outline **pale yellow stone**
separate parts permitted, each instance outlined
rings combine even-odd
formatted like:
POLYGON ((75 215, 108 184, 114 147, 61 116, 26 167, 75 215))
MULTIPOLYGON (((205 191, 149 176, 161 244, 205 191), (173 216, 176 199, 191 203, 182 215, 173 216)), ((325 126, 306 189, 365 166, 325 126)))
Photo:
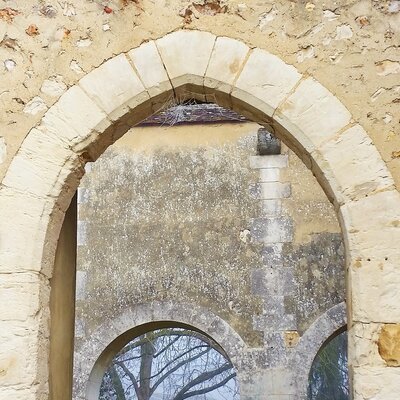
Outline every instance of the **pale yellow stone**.
POLYGON ((378 367, 369 367, 365 366, 363 367, 357 367, 353 369, 354 400, 398 400, 400 391, 400 368, 378 367))
POLYGON ((254 49, 251 53, 238 79, 232 92, 232 96, 256 108, 270 116, 272 115, 277 107, 285 98, 301 78, 301 74, 292 66, 287 64, 278 57, 263 50, 258 49, 254 49))
POLYGON ((178 31, 167 35, 160 39, 156 40, 156 44, 158 48, 169 77, 175 89, 181 86, 189 84, 202 88, 203 84, 203 80, 210 58, 216 37, 212 34, 207 32, 193 31, 178 31))
POLYGON ((57 136, 69 146, 74 147, 79 146, 89 138, 93 132, 103 132, 111 123, 107 116, 90 98, 80 87, 76 85, 70 88, 45 114, 42 120, 42 125, 51 132, 57 136))
POLYGON ((395 324, 392 323, 388 324, 384 324, 381 328, 379 333, 378 350, 380 355, 386 364, 386 365, 396 367, 400 367, 400 324, 395 324))
POLYGON ((349 270, 348 274, 352 312, 352 318, 357 321, 370 322, 400 322, 400 309, 399 304, 400 300, 398 288, 400 284, 400 275, 397 262, 400 258, 400 249, 398 245, 400 241, 400 194, 395 189, 375 194, 357 201, 350 202, 340 207, 340 217, 345 234, 345 238, 348 249, 349 270))
POLYGON ((45 199, 18 192, 11 188, 2 187, 0 191, 0 208, 2 215, 0 222, 0 272, 9 273, 24 271, 40 271, 42 267, 41 263, 46 232, 47 225, 49 224, 49 213, 45 209, 45 199))
POLYGON ((325 142, 330 139, 343 128, 350 123, 351 119, 350 113, 340 101, 330 92, 313 78, 308 78, 302 81, 293 93, 278 108, 274 116, 275 120, 297 141, 309 152, 311 152, 325 142))
POLYGON ((225 37, 218 37, 211 55, 210 61, 205 75, 204 84, 207 88, 217 88, 219 91, 230 92, 235 79, 240 72, 243 64, 249 51, 249 47, 240 41, 225 37))
POLYGON ((33 386, 37 378, 38 367, 40 356, 45 360, 46 354, 40 352, 40 348, 38 334, 39 326, 34 320, 29 320, 24 323, 17 321, 0 321, 0 355, 0 396, 3 400, 2 391, 3 388, 14 385, 22 387, 28 387, 33 386))
POLYGON ((60 179, 60 170, 66 167, 68 163, 74 164, 74 157, 77 162, 77 158, 73 151, 60 141, 60 138, 45 129, 44 130, 33 128, 26 139, 23 147, 19 153, 14 158, 4 179, 4 183, 9 186, 26 193, 30 193, 36 196, 51 195, 56 195, 59 191, 63 183, 60 179), (59 188, 55 187, 58 180, 59 188))
POLYGON ((353 261, 358 259, 365 260, 369 259, 373 261, 381 262, 387 258, 390 262, 398 262, 400 253, 400 249, 398 245, 400 242, 400 193, 396 190, 389 190, 366 197, 357 201, 349 202, 340 207, 339 216, 342 222, 342 229, 346 231, 345 239, 349 248, 349 255, 353 261))
POLYGON ((172 87, 163 64, 154 41, 150 41, 136 48, 131 50, 128 54, 132 62, 144 85, 151 95, 156 95, 165 91, 172 90, 172 87))
POLYGON ((43 283, 43 278, 41 279, 39 274, 29 273, 18 273, 13 274, 2 274, 0 281, 0 314, 3 321, 11 320, 20 321, 26 321, 34 316, 39 312, 42 305, 40 301, 40 293, 43 283))
POLYGON ((350 364, 354 367, 364 366, 367 365, 380 367, 385 366, 385 364, 379 354, 377 343, 379 336, 379 332, 381 328, 381 324, 377 323, 368 323, 354 322, 348 331, 349 345, 349 352, 351 356, 350 364))
MULTIPOLYGON (((374 260, 363 259, 356 261, 357 266, 352 265, 349 271, 351 284, 351 291, 349 294, 352 300, 352 309, 353 313, 352 318, 357 321, 370 322, 368 321, 387 322, 393 322, 400 323, 400 312, 399 308, 400 296, 398 289, 400 282, 400 276, 396 260, 388 261, 384 259, 380 261, 374 260)), ((397 254, 391 257, 397 257, 397 254)))
POLYGON ((318 149, 318 151, 313 152, 314 161, 319 165, 319 169, 323 171, 325 177, 329 182, 337 196, 341 196, 336 200, 340 203, 351 200, 356 200, 391 187, 395 184, 387 168, 380 155, 373 144, 370 138, 360 125, 355 125, 327 142, 318 149))
POLYGON ((125 55, 122 54, 111 59, 92 71, 80 80, 79 84, 84 90, 106 113, 111 120, 116 120, 129 111, 131 101, 142 93, 143 101, 150 98, 140 80, 125 55))

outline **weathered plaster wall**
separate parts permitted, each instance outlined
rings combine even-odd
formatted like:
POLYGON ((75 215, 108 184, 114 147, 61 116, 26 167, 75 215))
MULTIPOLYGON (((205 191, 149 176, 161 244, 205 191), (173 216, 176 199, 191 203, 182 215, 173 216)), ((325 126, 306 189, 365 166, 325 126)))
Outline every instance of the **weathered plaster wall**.
MULTIPOLYGON (((65 209, 77 185, 81 152, 68 134, 78 141, 88 140, 93 151, 95 137, 88 139, 88 131, 95 127, 95 122, 72 117, 81 110, 93 115, 104 99, 90 100, 75 86, 51 112, 41 131, 33 130, 18 155, 14 157, 26 133, 38 123, 45 110, 69 87, 103 61, 144 41, 180 28, 197 29, 234 37, 275 54, 305 74, 312 74, 337 97, 328 94, 310 79, 295 90, 293 113, 288 112, 289 120, 298 118, 308 100, 318 105, 300 121, 305 138, 297 136, 303 145, 311 138, 323 155, 318 161, 307 149, 304 155, 318 164, 320 183, 334 191, 346 237, 349 295, 348 309, 352 319, 350 345, 355 384, 354 395, 356 399, 382 399, 397 398, 399 368, 388 368, 397 345, 396 336, 384 334, 386 350, 378 352, 379 332, 387 325, 399 323, 398 272, 399 193, 391 187, 391 178, 362 129, 356 126, 342 131, 350 117, 346 109, 334 106, 339 99, 344 103, 356 122, 361 122, 399 184, 398 86, 399 0, 380 1, 272 2, 229 2, 226 7, 194 5, 190 2, 148 1, 138 4, 134 2, 109 2, 107 10, 100 2, 72 1, 59 3, 3 1, 1 5, 1 61, 4 65, 0 81, 0 154, 2 178, 13 157, 13 167, 8 170, 6 184, 1 185, 1 258, 3 305, 2 340, 5 344, 1 356, 1 394, 9 398, 44 398, 47 392, 48 308, 49 279, 53 263, 54 248, 65 209), (56 136, 66 143, 66 150, 57 142, 47 141, 48 122, 55 123, 56 136), (334 137, 321 145, 326 127, 334 137), (66 116, 71 124, 67 130, 58 119, 66 116), (308 99, 300 89, 315 86, 308 99), (328 117, 326 121, 317 117, 320 110, 328 117), (322 108, 321 95, 327 106, 322 108), (17 316, 9 310, 17 310, 17 316)), ((278 85, 265 85, 265 72, 252 66, 250 74, 232 74, 251 84, 253 75, 257 96, 265 97, 269 89, 284 88, 286 96, 294 90, 293 85, 276 78, 278 85)), ((121 88, 101 69, 90 78, 113 81, 104 93, 114 93, 121 88)), ((288 66, 275 61, 272 66, 294 73, 288 66)), ((176 35, 170 42, 174 54, 180 41, 176 35)), ((163 62, 171 69, 174 65, 173 58, 163 56, 163 62)), ((194 65, 188 65, 187 74, 199 73, 194 65)), ((205 61, 209 61, 209 53, 200 52, 205 61)), ((262 62, 271 56, 262 52, 262 62)), ((128 68, 126 72, 135 78, 135 72, 128 68)), ((122 104, 115 100, 112 110, 122 104)), ((280 105, 287 106, 288 98, 280 105)))
MULTIPOLYGON (((81 398, 88 355, 99 339, 99 332, 105 324, 113 327, 114 319, 129 310, 137 310, 132 320, 125 323, 132 328, 139 324, 141 307, 154 304, 184 304, 189 314, 192 307, 200 307, 224 320, 242 339, 247 348, 237 361, 244 387, 241 394, 257 400, 264 394, 303 397, 304 381, 291 382, 291 373, 301 368, 301 363, 292 364, 290 370, 286 367, 301 337, 318 318, 345 299, 344 253, 339 226, 333 209, 316 180, 297 157, 284 146, 285 155, 256 156, 258 124, 250 123, 134 128, 112 146, 88 169, 79 189, 78 253, 75 366, 76 370, 75 387, 76 398, 81 398), (281 162, 281 167, 267 168, 267 163, 281 162), (258 226, 267 226, 266 232, 258 226)), ((307 353, 316 352, 325 333, 322 326, 319 338, 314 337, 305 348, 307 353)), ((201 322, 194 319, 191 323, 200 329, 201 322)))
POLYGON ((336 95, 348 107, 354 118, 366 128, 399 185, 400 181, 400 136, 399 129, 400 67, 399 48, 400 6, 398 0, 289 1, 197 0, 137 0, 85 1, 72 0, 59 2, 4 0, 0 6, 0 176, 1 178, 29 128, 38 121, 49 106, 70 86, 86 73, 114 55, 129 50, 144 41, 162 36, 166 33, 179 28, 198 29, 236 38, 254 46, 267 49, 298 68, 300 72, 311 74, 336 95))
POLYGON ((87 322, 88 335, 90 333, 92 320, 95 325, 125 308, 139 303, 166 299, 198 304, 220 313, 254 345, 260 344, 260 335, 254 332, 251 325, 252 314, 262 311, 260 301, 251 294, 250 271, 262 264, 257 245, 241 241, 241 232, 247 228, 249 221, 257 215, 257 202, 248 195, 248 184, 256 180, 258 174, 248 168, 248 158, 255 146, 254 136, 246 136, 247 131, 254 132, 254 127, 228 126, 219 128, 229 131, 226 135, 215 135, 215 128, 192 126, 165 129, 158 127, 133 130, 114 145, 95 163, 83 179, 78 231, 79 245, 78 268, 86 271, 86 297, 82 304, 82 316, 87 322), (216 147, 206 145, 207 137, 211 137, 216 147), (138 135, 139 148, 134 147, 138 135), (173 143, 167 143, 172 135, 173 143))

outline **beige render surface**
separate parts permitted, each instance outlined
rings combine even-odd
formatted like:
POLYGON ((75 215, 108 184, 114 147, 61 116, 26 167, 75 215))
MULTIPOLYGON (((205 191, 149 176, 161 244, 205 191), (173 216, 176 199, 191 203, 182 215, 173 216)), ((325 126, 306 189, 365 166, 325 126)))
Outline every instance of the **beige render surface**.
MULTIPOLYGON (((395 44, 398 37, 399 15, 396 1, 343 3, 339 7, 325 3, 325 13, 321 5, 284 2, 271 6, 230 2, 227 12, 215 15, 205 7, 193 6, 192 23, 178 14, 188 3, 170 2, 167 9, 164 2, 114 7, 115 13, 105 15, 97 3, 68 4, 52 18, 38 14, 31 3, 25 1, 14 21, 2 22, 1 29, 12 39, 2 43, 1 56, 4 61, 13 59, 16 64, 8 61, 2 94, 2 162, 3 175, 28 131, 34 126, 4 179, 1 191, 1 274, 13 274, 14 282, 20 282, 26 274, 32 274, 37 290, 30 289, 31 282, 22 284, 30 294, 26 301, 36 300, 35 310, 28 309, 22 321, 5 317, 1 325, 6 345, 2 350, 2 396, 15 399, 47 398, 48 280, 51 274, 55 246, 64 212, 77 186, 85 157, 95 156, 127 129, 121 125, 111 132, 111 122, 101 108, 101 100, 96 104, 77 86, 70 89, 38 125, 45 108, 37 98, 35 108, 28 102, 39 94, 50 107, 65 88, 112 56, 135 47, 145 40, 159 37, 183 25, 233 37, 266 50, 298 68, 304 75, 298 86, 287 87, 289 96, 276 110, 277 132, 303 159, 311 168, 337 207, 346 244, 348 267, 350 337, 355 399, 397 399, 399 370, 388 366, 375 356, 377 346, 365 328, 375 327, 378 333, 382 323, 400 324, 400 315, 396 293, 400 280, 398 271, 399 249, 399 192, 393 188, 389 174, 374 145, 398 182, 398 137, 396 115, 398 107, 398 52, 395 44), (345 137, 354 126, 361 135, 356 147, 343 149, 330 144, 345 137), (309 93, 301 95, 301 84, 310 85, 314 98, 311 110, 303 107, 309 93), (354 180, 349 180, 339 162, 351 159, 354 180), (24 27, 32 23, 38 24, 40 36, 25 36, 24 27), (21 354, 11 341, 18 332, 22 335, 21 354), (318 119, 325 134, 323 138, 318 135, 318 119), (8 218, 17 208, 18 212, 11 224, 8 218), (371 174, 365 177, 366 165, 371 166, 371 174), (128 24, 136 24, 132 31, 125 30, 128 24), (313 52, 316 57, 300 61, 313 52), (43 83, 51 77, 58 83, 43 83), (369 133, 355 125, 359 121, 369 133), (353 358, 357 350, 362 353, 358 359, 353 358), (317 78, 321 86, 307 75, 317 78), (335 49, 323 47, 328 43, 335 49), (96 131, 107 133, 100 137, 96 131)), ((240 89, 231 107, 270 123, 272 100, 263 94, 257 97, 240 89)), ((200 97, 205 95, 198 87, 198 75, 189 69, 183 82, 200 97)), ((147 95, 145 89, 129 102, 134 105, 142 104, 147 95)), ((120 114, 127 106, 118 101, 109 118, 120 114)), ((175 49, 182 48, 182 39, 169 42, 175 49)), ((168 56, 163 61, 168 72, 173 62, 168 56)), ((208 60, 211 49, 199 47, 208 60)), ((220 93, 228 86, 230 82, 224 81, 220 93)), ((115 94, 111 85, 105 95, 115 94)), ((222 96, 220 102, 230 100, 222 96)), ((264 75, 258 82, 263 85, 264 75)))
POLYGON ((398 49, 400 18, 396 1, 351 1, 302 2, 280 1, 276 2, 236 1, 225 2, 226 12, 217 13, 212 6, 202 6, 207 1, 194 1, 195 7, 188 1, 151 1, 111 1, 107 3, 113 12, 106 15, 100 3, 85 1, 71 1, 53 5, 48 9, 34 1, 6 1, 2 7, 15 9, 18 13, 12 18, 0 17, 0 61, 2 65, 0 84, 1 119, 0 140, 0 176, 2 176, 30 126, 36 123, 47 107, 54 103, 61 93, 85 74, 113 55, 125 52, 147 40, 160 37, 173 30, 182 28, 206 30, 215 34, 236 38, 253 47, 264 48, 304 72, 316 78, 345 104, 355 119, 368 129, 368 133, 390 169, 397 183, 400 179, 400 165, 399 102, 400 90, 399 85, 400 73, 398 49), (32 23, 38 27, 38 34, 30 37, 25 31, 32 23), (9 72, 3 65, 6 60, 15 60, 16 67, 9 72), (194 11, 192 17, 186 20, 182 17, 187 9, 194 11), (36 102, 31 107, 27 106, 34 98, 36 102))
POLYGON ((308 374, 312 361, 323 342, 346 323, 345 315, 344 252, 339 225, 333 208, 315 178, 298 157, 284 146, 281 155, 256 156, 258 124, 249 122, 219 124, 193 124, 134 127, 105 151, 94 164, 89 164, 79 190, 76 323, 74 357, 74 399, 83 399, 88 392, 97 400, 100 381, 88 377, 95 375, 101 380, 106 364, 103 360, 113 358, 118 347, 110 345, 127 331, 144 323, 168 320, 185 323, 202 330, 223 345, 237 369, 242 399, 256 400, 281 395, 303 394, 307 390, 308 374), (276 158, 281 161, 281 168, 264 168, 276 158), (256 229, 260 220, 267 226, 268 235, 256 229), (273 242, 277 232, 284 232, 284 242, 273 242), (262 208, 263 201, 273 205, 266 211, 262 208), (287 358, 299 358, 302 362, 286 362, 287 358), (267 255, 272 248, 276 252, 273 259, 267 255), (253 168, 255 159, 263 168, 253 168), (241 346, 233 339, 239 335, 241 346))

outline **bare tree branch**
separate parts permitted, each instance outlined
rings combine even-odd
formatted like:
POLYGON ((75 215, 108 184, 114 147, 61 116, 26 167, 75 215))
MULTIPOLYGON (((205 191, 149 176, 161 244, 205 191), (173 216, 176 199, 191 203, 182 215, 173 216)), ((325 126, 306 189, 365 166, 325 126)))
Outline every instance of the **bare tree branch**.
POLYGON ((201 374, 196 378, 194 379, 181 389, 176 395, 174 400, 181 400, 187 397, 182 397, 185 393, 193 387, 208 380, 209 380, 225 371, 229 370, 233 366, 229 363, 225 363, 225 364, 218 368, 212 371, 208 371, 201 374))
POLYGON ((153 393, 156 389, 167 377, 180 368, 184 365, 189 363, 197 359, 203 355, 210 351, 210 347, 207 347, 207 349, 192 357, 186 360, 184 360, 168 371, 156 382, 155 383, 152 388, 151 393, 153 393))
POLYGON ((175 397, 174 400, 183 400, 190 397, 197 395, 205 394, 215 390, 218 388, 223 386, 236 376, 236 373, 233 373, 218 383, 212 386, 197 390, 189 392, 185 394, 181 395, 181 397, 175 397))

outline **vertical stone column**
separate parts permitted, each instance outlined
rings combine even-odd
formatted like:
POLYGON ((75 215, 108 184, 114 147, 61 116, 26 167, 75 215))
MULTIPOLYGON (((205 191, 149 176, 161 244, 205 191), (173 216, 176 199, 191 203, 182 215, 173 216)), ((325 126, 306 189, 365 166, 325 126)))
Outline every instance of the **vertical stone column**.
POLYGON ((259 171, 259 181, 251 188, 252 194, 260 201, 260 216, 252 221, 251 233, 252 239, 261 243, 264 267, 253 272, 253 283, 254 293, 260 296, 263 301, 263 314, 254 319, 254 330, 264 331, 266 368, 264 379, 268 393, 268 399, 294 399, 295 389, 292 385, 292 378, 287 364, 288 356, 288 341, 296 339, 295 335, 291 340, 289 335, 297 329, 295 315, 289 314, 285 311, 285 296, 294 294, 293 271, 283 263, 282 250, 284 244, 293 241, 293 228, 291 218, 283 214, 282 207, 282 201, 291 196, 291 187, 289 182, 281 182, 281 171, 288 166, 288 154, 275 154, 274 155, 250 156, 250 167, 259 171))

